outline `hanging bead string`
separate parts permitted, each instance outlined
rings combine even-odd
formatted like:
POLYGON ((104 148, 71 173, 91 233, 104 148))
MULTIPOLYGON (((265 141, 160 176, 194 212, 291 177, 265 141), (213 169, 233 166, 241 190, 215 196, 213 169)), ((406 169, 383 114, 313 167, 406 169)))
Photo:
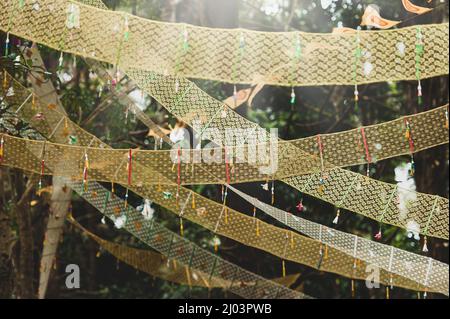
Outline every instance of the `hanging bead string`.
POLYGON ((5 44, 5 52, 4 57, 8 57, 9 54, 10 40, 9 36, 13 21, 15 21, 15 16, 18 10, 16 9, 22 9, 24 5, 24 0, 18 0, 13 6, 11 13, 9 17, 7 29, 5 44), (17 7, 16 5, 17 3, 17 7))
POLYGON ((177 75, 181 67, 181 58, 185 56, 187 53, 189 49, 188 37, 188 33, 186 25, 183 25, 183 30, 181 33, 181 39, 180 50, 178 50, 178 52, 176 56, 175 67, 174 74, 175 72, 175 93, 178 93, 179 89, 179 80, 177 75))
MULTIPOLYGON (((45 171, 45 156, 46 140, 44 140, 43 145, 42 151, 41 155, 40 176, 38 184, 38 190, 40 191, 42 187, 42 181, 45 171)), ((39 192, 38 192, 39 194, 41 193, 39 192)))
POLYGON ((296 65, 297 67, 301 54, 301 47, 300 36, 298 33, 295 40, 294 51, 294 56, 292 61, 291 74, 291 89, 290 102, 291 108, 293 107, 296 102, 296 96, 293 84, 295 77, 296 65))
POLYGON ((230 163, 227 152, 227 148, 225 146, 224 148, 224 157, 225 161, 226 179, 226 184, 230 184, 231 179, 230 172, 230 163))
POLYGON ((333 221, 333 224, 337 224, 340 216, 340 208, 350 192, 350 191, 355 183, 359 178, 359 176, 355 176, 355 177, 347 189, 342 198, 336 207, 337 207, 337 210, 336 215, 333 221))
POLYGON ((217 254, 218 250, 218 245, 219 239, 217 235, 217 230, 219 226, 219 224, 222 218, 222 214, 223 215, 226 208, 225 209, 225 205, 223 205, 221 212, 218 217, 216 224, 213 231, 214 235, 213 240, 214 246, 214 250, 217 254))
POLYGON ((359 107, 358 106, 359 96, 357 81, 357 75, 358 65, 360 64, 360 60, 362 55, 362 52, 360 42, 360 30, 361 30, 360 26, 358 26, 355 39, 355 46, 356 44, 354 55, 353 75, 354 87, 354 98, 355 108, 359 107))
MULTIPOLYGON (((61 37, 59 42, 59 46, 60 56, 58 60, 58 65, 57 70, 61 70, 63 66, 63 51, 65 47, 66 40, 69 27, 67 23, 65 23, 66 28, 63 28, 63 33, 62 31, 61 37)), ((73 13, 71 9, 73 9, 73 7, 71 6, 68 13, 69 14, 69 18, 74 18, 73 13)))
POLYGON ((127 171, 127 182, 128 186, 126 190, 125 197, 125 207, 126 209, 128 205, 129 187, 131 186, 132 180, 132 151, 133 150, 129 149, 127 159, 127 163, 126 167, 127 171))
POLYGON ((427 297, 427 293, 428 289, 427 289, 429 277, 432 268, 432 264, 433 260, 434 259, 430 258, 428 260, 428 265, 426 274, 425 278, 424 283, 425 290, 424 291, 423 298, 426 299, 427 297))
POLYGON ((186 206, 190 199, 192 193, 190 192, 187 197, 182 207, 179 215, 180 225, 180 235, 183 236, 184 234, 183 217, 186 206))
POLYGON ((88 186, 88 179, 89 161, 87 152, 85 149, 84 160, 83 177, 83 192, 87 192, 88 186))
POLYGON ((272 175, 272 177, 271 196, 271 203, 273 206, 275 198, 274 191, 274 179, 272 175))
POLYGON ((285 256, 286 256, 289 239, 289 231, 286 230, 285 239, 286 239, 285 242, 282 257, 282 277, 286 277, 286 273, 285 256))
POLYGON ((181 145, 177 150, 177 184, 176 201, 176 205, 178 208, 179 204, 179 198, 181 183, 181 145))
POLYGON ((119 67, 122 49, 123 49, 124 42, 127 42, 129 38, 130 33, 129 29, 128 18, 125 14, 123 17, 123 27, 122 31, 123 35, 120 39, 118 46, 116 58, 115 69, 113 78, 111 83, 113 88, 115 88, 119 81, 119 67))
POLYGON ((353 277, 351 280, 351 293, 353 299, 355 296, 355 283, 354 279, 353 279, 355 276, 357 268, 357 250, 358 238, 355 234, 354 239, 354 245, 353 254, 354 260, 352 268, 352 277, 353 277))
POLYGON ((389 261, 388 270, 390 274, 389 283, 389 285, 386 285, 386 299, 390 299, 390 290, 393 290, 393 276, 391 271, 393 262, 394 252, 394 248, 395 247, 391 246, 390 257, 389 261))
POLYGON ((228 186, 230 183, 231 179, 229 163, 229 160, 226 147, 224 147, 224 155, 225 165, 226 175, 226 179, 225 192, 223 188, 222 186, 222 192, 224 191, 223 195, 223 204, 225 211, 225 224, 228 224, 228 207, 226 207, 226 202, 228 191, 228 186))
MULTIPOLYGON (((101 211, 103 215, 102 219, 101 220, 102 224, 104 224, 106 223, 105 219, 107 206, 109 202, 110 196, 111 193, 114 197, 114 188, 112 188, 112 190, 111 192, 105 191, 105 199, 103 205, 103 209, 101 211)), ((111 185, 113 186, 113 184, 111 185)))
MULTIPOLYGON (((5 68, 3 71, 3 81, 2 85, 3 91, 5 91, 6 92, 8 84, 8 77, 9 75, 5 68)), ((17 114, 17 111, 16 112, 17 114)))
POLYGON ((415 55, 415 72, 416 78, 418 82, 417 90, 418 102, 419 106, 422 105, 422 96, 421 75, 421 59, 423 55, 424 51, 423 37, 422 35, 420 26, 418 26, 416 30, 416 34, 415 55))
POLYGON ((0 140, 0 164, 3 163, 4 157, 4 138, 2 133, 0 140))
POLYGON ((408 141, 409 145, 409 149, 411 158, 409 174, 411 177, 414 176, 415 172, 414 152, 414 143, 412 133, 411 125, 408 119, 405 118, 404 120, 406 128, 405 133, 405 137, 408 141))
POLYGON ((448 105, 447 108, 445 111, 445 128, 448 129, 449 129, 449 118, 448 109, 448 105))
MULTIPOLYGON (((319 245, 319 257, 317 265, 317 269, 321 270, 320 269, 322 265, 324 255, 323 246, 321 242, 319 245)), ((321 224, 319 227, 319 242, 323 241, 322 240, 322 234, 323 228, 321 224)))
POLYGON ((360 129, 363 140, 364 147, 367 164, 367 168, 366 175, 368 178, 370 175, 370 169, 371 157, 369 151, 368 145, 365 133, 364 127, 361 127, 360 129))
MULTIPOLYGON (((245 50, 245 41, 244 37, 242 33, 240 33, 239 38, 237 55, 235 55, 235 58, 232 67, 232 82, 236 83, 237 75, 237 71, 238 67, 241 67, 242 60, 245 50)), ((236 109, 237 105, 237 89, 235 84, 233 86, 233 98, 234 106, 236 109)), ((224 115, 226 115, 226 107, 224 110, 224 115)))
POLYGON ((380 240, 381 240, 382 236, 382 226, 381 221, 383 220, 384 216, 387 211, 392 200, 394 196, 397 192, 398 186, 398 184, 396 184, 393 189, 392 192, 389 197, 383 210, 379 219, 379 231, 374 236, 375 239, 380 240))
POLYGON ((427 243, 428 228, 438 204, 438 198, 437 196, 433 204, 432 210, 427 221, 423 234, 424 234, 424 242, 423 246, 422 251, 426 253, 429 252, 428 246, 427 243))

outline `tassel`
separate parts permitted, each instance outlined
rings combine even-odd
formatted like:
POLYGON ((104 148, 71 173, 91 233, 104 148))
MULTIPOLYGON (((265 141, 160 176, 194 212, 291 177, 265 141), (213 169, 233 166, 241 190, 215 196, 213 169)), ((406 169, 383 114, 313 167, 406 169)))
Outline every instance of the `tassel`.
POLYGON ((60 55, 59 60, 58 69, 61 69, 63 64, 63 52, 61 52, 60 55))
POLYGON ((8 84, 7 78, 8 74, 5 68, 4 73, 3 86, 3 90, 6 91, 8 84))
POLYGON ((5 43, 5 56, 6 58, 9 54, 9 45, 10 41, 9 36, 9 32, 7 32, 5 43))
POLYGON ((216 254, 218 252, 219 238, 218 240, 217 236, 215 236, 214 241, 214 250, 216 254))
POLYGON ((408 120, 405 120, 406 129, 405 134, 405 138, 409 141, 411 138, 411 129, 410 124, 408 120))
POLYGON ((68 125, 68 121, 66 117, 64 120, 64 126, 62 134, 66 139, 68 137, 70 132, 69 131, 68 125))
POLYGON ((35 94, 32 94, 32 110, 36 110, 36 99, 35 94))
POLYGON ((300 201, 297 205, 296 207, 299 212, 302 212, 304 209, 304 207, 302 203, 302 200, 300 200, 300 201))
POLYGON ((282 260, 282 277, 285 277, 286 275, 286 273, 285 260, 282 260))
POLYGON ((192 209, 195 209, 196 207, 195 200, 195 196, 196 195, 192 194, 192 201, 191 205, 192 209))
POLYGON ((225 207, 224 210, 224 214, 225 224, 228 224, 228 208, 225 207))
POLYGON ((429 252, 427 245, 427 238, 425 235, 424 239, 424 243, 422 251, 426 253, 429 252))
POLYGON ((380 228, 378 233, 374 235, 374 238, 377 240, 381 240, 382 237, 381 228, 380 228))
POLYGON ((98 250, 96 254, 96 258, 99 258, 101 254, 100 250, 98 250))
POLYGON ((271 203, 273 206, 274 202, 274 181, 272 181, 271 194, 271 203))
POLYGON ((386 287, 386 299, 390 299, 390 294, 389 287, 386 287))
POLYGON ((411 158, 411 162, 410 165, 411 165, 409 170, 409 174, 412 178, 414 176, 415 172, 415 163, 413 158, 411 158))
POLYGON ((351 281, 351 295, 353 299, 355 296, 355 283, 353 279, 351 281))
POLYGON ((38 189, 41 190, 42 184, 42 179, 44 174, 45 166, 45 162, 43 158, 41 161, 41 167, 40 178, 38 184, 38 189))
POLYGON ((177 208, 179 205, 179 194, 181 183, 181 148, 179 148, 178 151, 178 157, 177 174, 177 189, 176 198, 176 202, 177 208))
POLYGON ((88 176, 89 162, 87 153, 85 151, 84 158, 85 156, 85 160, 83 172, 83 189, 85 193, 87 190, 87 180, 88 176))
POLYGON ((4 140, 3 135, 0 140, 0 163, 2 163, 4 158, 4 140))
POLYGON ((128 198, 129 194, 127 193, 129 193, 129 189, 127 187, 125 195, 124 208, 127 209, 128 205, 128 198))
POLYGON ((340 209, 338 209, 336 215, 336 216, 333 221, 333 224, 337 224, 338 222, 338 221, 340 214, 340 209))
POLYGON ((448 129, 449 129, 449 121, 448 110, 446 110, 445 113, 445 128, 448 129))
POLYGON ((183 220, 180 216, 180 235, 183 236, 184 234, 183 220))

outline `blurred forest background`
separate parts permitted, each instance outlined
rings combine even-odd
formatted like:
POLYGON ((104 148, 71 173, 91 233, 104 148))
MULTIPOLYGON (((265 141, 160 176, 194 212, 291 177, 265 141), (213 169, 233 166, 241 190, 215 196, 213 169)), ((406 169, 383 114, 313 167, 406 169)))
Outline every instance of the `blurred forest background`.
MULTIPOLYGON (((234 28, 238 27, 266 31, 282 31, 331 32, 335 26, 357 28, 366 6, 372 3, 378 5, 382 17, 394 20, 405 20, 398 27, 448 21, 448 1, 413 0, 414 4, 438 8, 422 16, 414 16, 405 11, 400 0, 330 0, 327 8, 323 9, 319 0, 109 0, 104 2, 111 10, 121 10, 146 18, 163 21, 182 22, 203 26, 234 28)), ((359 88, 361 100, 356 109, 353 102, 353 87, 345 86, 305 87, 295 88, 297 100, 294 106, 290 106, 290 89, 266 86, 256 97, 250 109, 246 104, 236 109, 239 113, 266 128, 277 127, 282 139, 292 139, 323 133, 335 132, 391 120, 403 115, 416 113, 448 103, 448 76, 423 80, 423 105, 417 104, 416 81, 363 85, 359 88)), ((118 261, 106 252, 98 255, 99 246, 67 223, 56 259, 56 269, 51 275, 47 298, 222 298, 233 296, 219 289, 194 288, 170 283, 150 276, 118 261), (70 290, 65 287, 65 266, 72 263, 81 265, 81 288, 70 290)), ((0 298, 36 298, 39 278, 39 263, 49 209, 49 202, 31 192, 25 194, 25 175, 21 171, 0 167, 0 298)), ((147 135, 148 129, 136 119, 125 122, 123 108, 113 103, 111 108, 98 109, 107 94, 98 97, 99 80, 80 58, 74 68, 69 55, 64 55, 66 76, 57 76, 59 52, 39 46, 48 70, 52 73, 49 78, 54 84, 71 119, 112 146, 118 148, 140 147, 144 149, 153 149, 154 140, 147 135)), ((416 167, 415 186, 418 191, 448 197, 448 144, 415 154, 416 167)), ((287 262, 287 274, 301 273, 293 287, 317 298, 351 298, 350 279, 287 262)), ((222 257, 267 278, 280 277, 282 272, 280 259, 256 249, 251 248, 222 237, 219 253, 222 257)), ((276 199, 275 206, 292 212, 301 198, 306 208, 303 217, 329 226, 336 213, 334 206, 299 193, 281 182, 275 182, 276 199)), ((106 239, 135 247, 147 248, 125 231, 99 223, 102 215, 74 194, 73 199, 73 214, 89 229, 106 239)), ((368 238, 378 231, 379 223, 350 212, 343 212, 339 229, 368 238)), ((420 254, 422 242, 407 237, 404 230, 384 224, 382 242, 420 254)), ((409 164, 409 156, 381 161, 371 166, 371 177, 396 184, 394 169, 409 164)), ((212 233, 195 224, 185 221, 185 236, 212 251, 212 233)), ((175 124, 176 120, 147 95, 142 103, 146 113, 157 123, 175 124)), ((232 95, 233 85, 201 80, 193 81, 211 95, 222 100, 232 95)), ((428 242, 431 257, 448 263, 448 242, 432 238, 428 242)), ((364 282, 356 282, 356 298, 385 298, 385 289, 366 289, 364 282)), ((171 213, 157 206, 156 219, 178 233, 178 219, 171 213)), ((270 192, 263 192, 259 184, 239 184, 240 189, 252 195, 269 200, 270 192)), ((195 186, 196 191, 220 202, 221 186, 195 186)), ((241 212, 252 215, 252 207, 230 193, 229 205, 241 212)), ((394 287, 390 298, 417 298, 416 292, 394 287)), ((0 48, 3 53, 6 34, 0 33, 0 48)), ((257 217, 283 227, 275 221, 261 214, 257 217)), ((365 174, 365 166, 348 168, 365 174)), ((51 178, 46 178, 43 185, 51 185, 51 178)), ((441 296, 429 294, 429 299, 441 296)), ((4 131, 2 120, 0 130, 4 131)))

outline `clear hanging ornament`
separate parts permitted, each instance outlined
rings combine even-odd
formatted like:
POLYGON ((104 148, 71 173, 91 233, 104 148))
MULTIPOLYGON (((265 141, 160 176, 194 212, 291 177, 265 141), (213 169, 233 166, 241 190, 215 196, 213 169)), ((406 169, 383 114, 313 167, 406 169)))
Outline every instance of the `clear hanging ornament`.
POLYGON ((296 97, 295 92, 293 86, 291 90, 290 100, 290 104, 293 105, 294 105, 296 101, 296 97))
POLYGON ((333 221, 333 224, 337 224, 339 219, 340 213, 340 209, 337 209, 337 212, 335 217, 333 221))
POLYGON ((3 56, 8 57, 9 53, 9 48, 10 42, 9 33, 8 31, 6 35, 5 46, 5 55, 3 56))

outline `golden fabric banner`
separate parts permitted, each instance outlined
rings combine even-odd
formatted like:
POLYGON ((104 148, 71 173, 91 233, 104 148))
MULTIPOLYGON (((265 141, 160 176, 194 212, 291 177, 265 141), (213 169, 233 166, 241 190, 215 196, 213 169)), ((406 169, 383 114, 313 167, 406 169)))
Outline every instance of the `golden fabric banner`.
MULTIPOLYGON (((37 3, 28 1, 21 5, 17 0, 5 0, 0 3, 0 29, 24 38, 44 44, 55 49, 111 63, 125 69, 134 68, 182 77, 216 80, 224 82, 249 84, 256 81, 268 84, 289 86, 342 84, 350 85, 386 81, 417 80, 415 62, 416 27, 382 31, 362 31, 351 34, 344 33, 328 34, 297 32, 262 32, 240 29, 217 29, 147 20, 121 12, 115 12, 94 7, 74 1, 64 0, 41 0, 37 3), (355 59, 355 51, 359 45, 362 53, 361 57, 355 59), (398 50, 399 43, 403 44, 404 50, 398 50)), ((420 77, 425 78, 448 74, 448 24, 420 26, 424 44, 424 50, 421 62, 423 66, 420 77)), ((88 3, 100 6, 95 0, 88 3)))

